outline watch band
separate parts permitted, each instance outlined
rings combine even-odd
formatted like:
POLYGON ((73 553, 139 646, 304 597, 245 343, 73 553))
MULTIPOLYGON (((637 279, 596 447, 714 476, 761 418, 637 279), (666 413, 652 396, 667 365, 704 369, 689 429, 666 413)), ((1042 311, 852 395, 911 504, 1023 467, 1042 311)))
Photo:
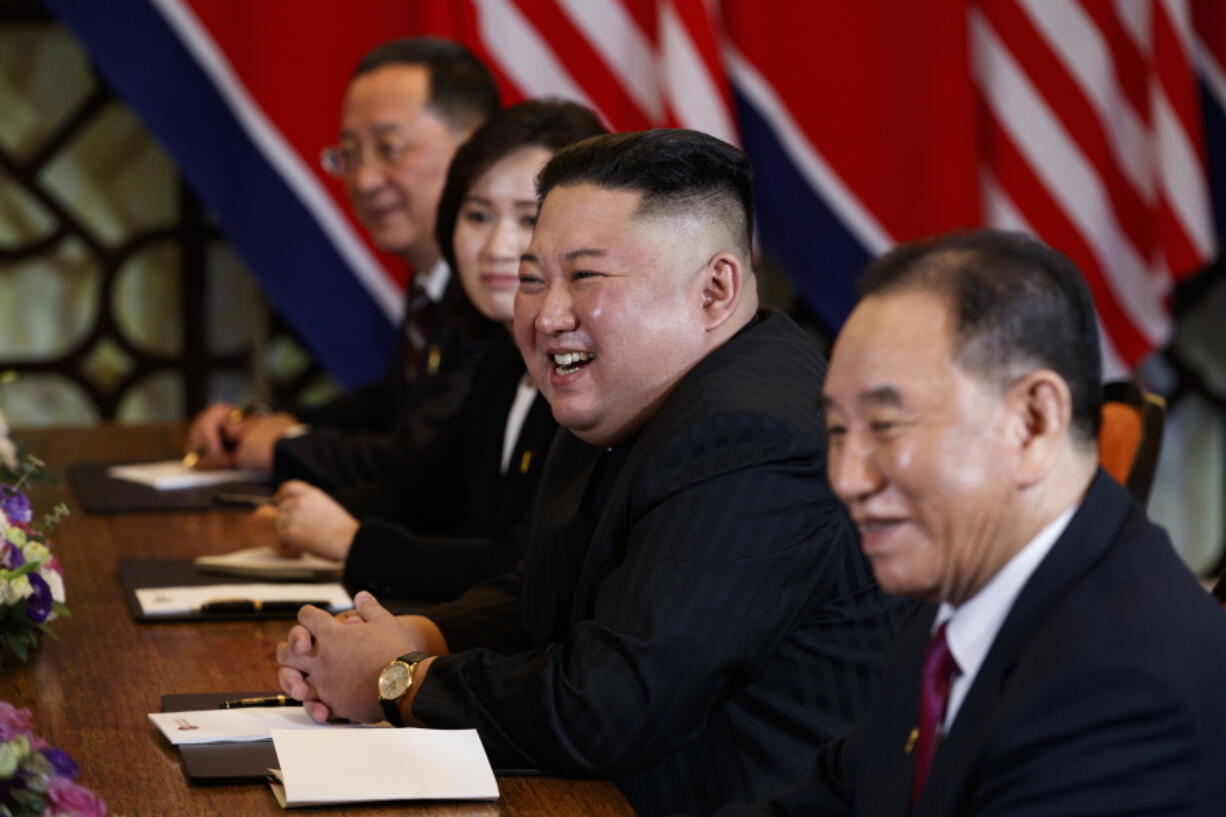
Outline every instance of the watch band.
POLYGON ((416 666, 425 659, 431 657, 429 653, 417 651, 400 656, 391 663, 400 662, 407 665, 409 680, 404 692, 395 699, 386 699, 380 696, 379 701, 386 720, 393 726, 399 728, 405 725, 401 716, 399 706, 402 699, 413 687, 413 677, 416 666))

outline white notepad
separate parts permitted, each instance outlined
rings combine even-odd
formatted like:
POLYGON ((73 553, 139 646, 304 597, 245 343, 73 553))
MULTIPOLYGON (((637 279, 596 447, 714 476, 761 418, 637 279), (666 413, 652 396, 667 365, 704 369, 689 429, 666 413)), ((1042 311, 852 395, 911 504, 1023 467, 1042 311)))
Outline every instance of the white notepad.
POLYGON ((312 579, 339 578, 343 569, 343 563, 304 553, 297 557, 281 556, 275 547, 266 545, 248 548, 221 555, 201 556, 194 560, 195 566, 201 571, 268 579, 312 579))
POLYGON ((310 718, 300 706, 283 707, 255 707, 151 713, 147 716, 173 745, 226 742, 271 740, 270 729, 325 729, 341 725, 321 724, 310 718))
POLYGON ((185 467, 180 459, 155 462, 112 466, 106 470, 109 477, 140 483, 161 490, 172 490, 215 485, 236 482, 248 482, 264 480, 269 476, 266 472, 233 469, 199 470, 185 467))
POLYGON ((475 730, 394 729, 286 730, 273 728, 271 732, 280 768, 276 773, 282 783, 269 783, 274 794, 283 807, 407 800, 497 800, 499 793, 493 771, 475 730))
POLYGON ((139 588, 134 591, 144 616, 181 615, 199 611, 203 603, 227 600, 326 602, 329 612, 339 612, 353 608, 352 598, 339 583, 245 583, 151 588, 139 588))

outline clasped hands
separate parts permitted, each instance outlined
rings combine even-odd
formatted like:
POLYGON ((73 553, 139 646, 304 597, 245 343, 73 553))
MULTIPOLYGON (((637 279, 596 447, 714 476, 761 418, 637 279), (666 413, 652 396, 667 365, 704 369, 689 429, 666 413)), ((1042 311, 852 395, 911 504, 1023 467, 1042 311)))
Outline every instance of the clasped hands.
POLYGON ((362 591, 354 596, 355 610, 335 617, 314 606, 305 606, 299 611, 297 624, 288 633, 287 640, 278 644, 276 654, 281 689, 293 698, 303 701, 305 710, 310 717, 320 722, 338 718, 362 723, 382 720, 384 716, 378 701, 377 680, 381 670, 392 660, 409 652, 438 650, 438 642, 431 638, 430 623, 418 615, 398 618, 378 603, 370 592, 362 591))

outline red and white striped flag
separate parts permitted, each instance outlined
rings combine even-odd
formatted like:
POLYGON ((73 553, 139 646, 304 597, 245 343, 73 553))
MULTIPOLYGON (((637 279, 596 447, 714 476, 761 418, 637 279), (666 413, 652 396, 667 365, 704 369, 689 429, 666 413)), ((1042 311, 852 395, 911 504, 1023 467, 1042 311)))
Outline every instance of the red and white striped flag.
POLYGON ((617 131, 676 125, 703 130, 744 146, 754 164, 761 244, 790 270, 800 296, 833 332, 854 303, 853 279, 869 258, 897 242, 961 227, 991 225, 1029 230, 1072 257, 1086 274, 1097 303, 1110 375, 1130 369, 1171 336, 1168 295, 1172 284, 1205 264, 1217 253, 1206 168, 1226 146, 1205 142, 1194 65, 1217 103, 1203 114, 1215 128, 1226 106, 1226 3, 1219 0, 823 0, 457 0, 445 3, 371 0, 340 6, 326 0, 118 0, 105 4, 45 0, 75 27, 113 83, 147 120, 213 210, 274 301, 333 370, 353 380, 377 370, 378 348, 397 317, 404 280, 403 265, 372 250, 348 211, 342 187, 317 169, 318 149, 334 137, 344 82, 360 55, 383 39, 429 32, 463 41, 490 65, 507 101, 548 94, 587 102, 617 131))

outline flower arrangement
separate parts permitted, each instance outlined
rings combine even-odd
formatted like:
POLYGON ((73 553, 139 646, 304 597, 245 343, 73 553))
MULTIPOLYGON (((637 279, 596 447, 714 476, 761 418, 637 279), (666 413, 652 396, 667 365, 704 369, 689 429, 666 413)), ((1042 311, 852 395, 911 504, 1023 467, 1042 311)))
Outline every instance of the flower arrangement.
POLYGON ((0 700, 0 814, 13 817, 106 817, 107 805, 98 795, 74 782, 78 772, 77 764, 63 751, 50 747, 46 741, 34 734, 30 710, 17 708, 0 700))
MULTIPOLYGON (((48 624, 57 617, 68 617, 61 566, 51 553, 48 534, 68 513, 67 507, 61 502, 35 526, 31 504, 23 490, 32 479, 41 475, 45 464, 32 454, 20 452, 9 436, 7 421, 0 411, 0 669, 10 653, 25 662, 42 634, 55 637, 48 624)), ((0 376, 0 385, 12 379, 7 376, 0 376)))

